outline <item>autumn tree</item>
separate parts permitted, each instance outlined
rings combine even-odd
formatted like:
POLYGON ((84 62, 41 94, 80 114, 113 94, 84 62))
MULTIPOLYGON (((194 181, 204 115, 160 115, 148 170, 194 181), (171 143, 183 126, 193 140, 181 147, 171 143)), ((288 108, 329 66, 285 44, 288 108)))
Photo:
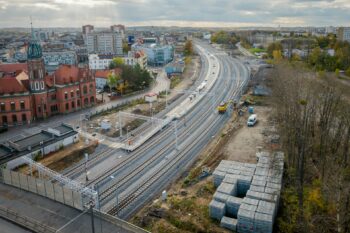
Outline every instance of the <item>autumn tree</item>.
POLYGON ((189 56, 193 55, 193 45, 191 40, 187 40, 184 46, 184 54, 185 56, 189 56))

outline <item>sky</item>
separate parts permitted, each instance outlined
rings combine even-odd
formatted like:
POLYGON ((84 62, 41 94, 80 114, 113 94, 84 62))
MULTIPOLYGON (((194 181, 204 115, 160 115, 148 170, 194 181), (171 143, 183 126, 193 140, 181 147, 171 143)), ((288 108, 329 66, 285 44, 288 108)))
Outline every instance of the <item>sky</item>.
POLYGON ((0 0, 0 27, 30 27, 30 17, 32 17, 34 27, 80 27, 86 24, 91 24, 97 27, 108 27, 114 24, 124 24, 128 26, 165 26, 210 27, 241 27, 264 26, 272 27, 315 26, 350 26, 350 0, 35 0, 0 0))

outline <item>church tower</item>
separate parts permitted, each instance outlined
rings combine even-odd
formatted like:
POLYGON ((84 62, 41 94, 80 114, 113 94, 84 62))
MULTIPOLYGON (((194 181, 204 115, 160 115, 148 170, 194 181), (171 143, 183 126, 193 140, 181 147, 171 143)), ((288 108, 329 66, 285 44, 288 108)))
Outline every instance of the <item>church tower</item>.
POLYGON ((36 118, 43 118, 47 117, 47 92, 44 78, 46 74, 45 69, 44 61, 42 57, 42 49, 40 45, 34 38, 33 28, 31 26, 32 38, 29 42, 27 52, 27 58, 29 81, 29 86, 30 90, 33 95, 33 106, 36 118))

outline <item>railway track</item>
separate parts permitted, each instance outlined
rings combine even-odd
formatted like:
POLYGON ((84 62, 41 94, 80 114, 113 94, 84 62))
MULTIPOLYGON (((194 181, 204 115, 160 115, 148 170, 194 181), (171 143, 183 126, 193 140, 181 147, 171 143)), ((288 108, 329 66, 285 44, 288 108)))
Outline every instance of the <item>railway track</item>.
MULTIPOLYGON (((170 162, 161 168, 145 181, 135 190, 132 193, 121 200, 120 204, 119 204, 108 211, 109 214, 116 215, 122 211, 126 208, 134 201, 146 190, 155 183, 162 177, 170 170, 174 168, 178 163, 180 161, 184 159, 193 146, 197 144, 201 139, 199 136, 193 142, 188 144, 179 154, 175 156, 175 159, 168 161, 170 162)), ((233 97, 238 94, 239 88, 243 86, 244 82, 239 87, 239 81, 237 78, 236 87, 237 87, 232 96, 233 97)), ((114 186, 110 189, 118 188, 127 183, 127 181, 123 178, 120 184, 114 186)), ((216 122, 216 124, 220 122, 222 117, 219 117, 214 119, 211 123, 216 122)), ((208 127, 204 132, 204 134, 209 132, 212 129, 208 127)), ((107 194, 111 195, 112 191, 107 194)), ((148 166, 143 166, 141 167, 145 168, 148 166)), ((210 110, 205 112, 207 113, 211 111, 210 110)))

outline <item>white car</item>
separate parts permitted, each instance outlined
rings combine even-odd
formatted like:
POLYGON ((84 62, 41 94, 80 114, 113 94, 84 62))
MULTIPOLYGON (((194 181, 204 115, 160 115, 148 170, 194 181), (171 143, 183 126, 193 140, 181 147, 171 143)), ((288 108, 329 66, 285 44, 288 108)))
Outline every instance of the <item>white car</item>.
POLYGON ((254 126, 257 122, 257 116, 258 115, 254 114, 250 116, 249 117, 247 122, 247 126, 250 127, 254 126))

